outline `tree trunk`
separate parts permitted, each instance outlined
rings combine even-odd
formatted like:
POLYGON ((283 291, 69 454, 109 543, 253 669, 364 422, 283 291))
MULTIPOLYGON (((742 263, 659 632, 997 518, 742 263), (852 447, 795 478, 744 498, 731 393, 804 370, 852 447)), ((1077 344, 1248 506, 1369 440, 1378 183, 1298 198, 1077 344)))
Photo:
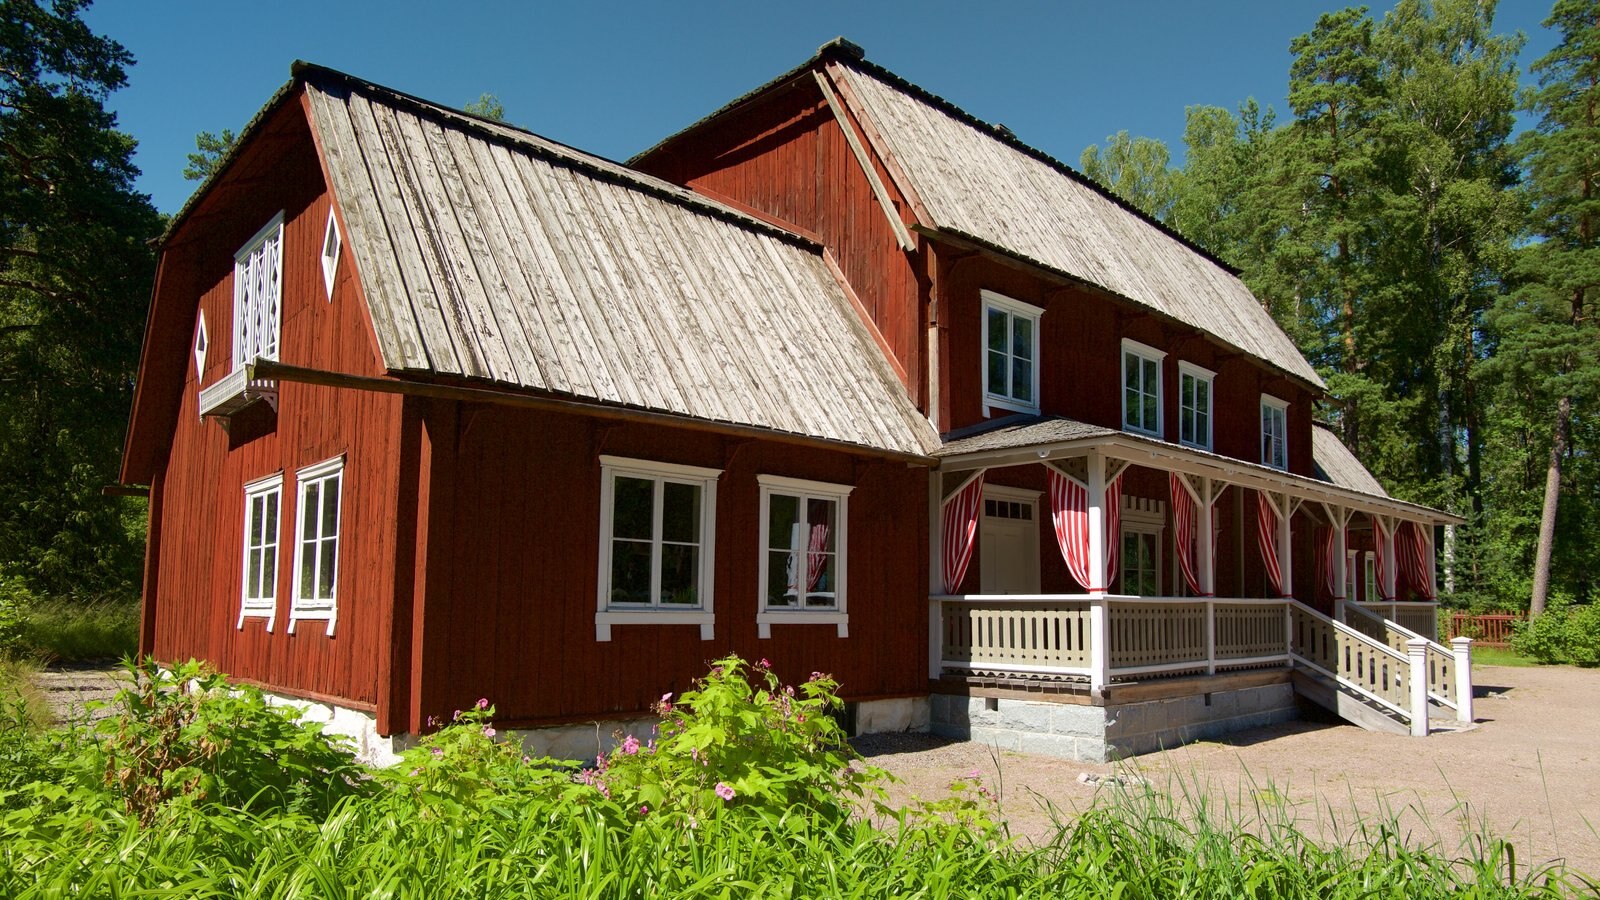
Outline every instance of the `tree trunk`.
POLYGON ((1546 608, 1550 579, 1550 570, 1559 500, 1562 463, 1566 454, 1571 413, 1571 396, 1563 396, 1559 401, 1549 460, 1533 577, 1532 595, 1530 602, 1530 618, 1535 618, 1543 614, 1546 608))

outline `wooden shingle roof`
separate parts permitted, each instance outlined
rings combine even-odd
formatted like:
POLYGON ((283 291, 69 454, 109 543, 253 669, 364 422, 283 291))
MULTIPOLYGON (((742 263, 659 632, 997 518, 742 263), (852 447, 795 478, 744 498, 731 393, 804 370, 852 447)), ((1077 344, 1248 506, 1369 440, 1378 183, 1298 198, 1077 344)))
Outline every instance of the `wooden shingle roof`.
POLYGON ((1384 497, 1389 496, 1382 485, 1342 442, 1332 430, 1319 422, 1314 424, 1312 430, 1313 460, 1318 476, 1332 483, 1355 490, 1384 497))
POLYGON ((884 145, 881 149, 896 161, 930 221, 920 223, 941 232, 970 239, 1098 287, 1198 329, 1316 387, 1325 385, 1288 337, 1234 272, 1170 231, 1113 198, 1067 166, 885 70, 824 47, 823 57, 842 63, 838 68, 884 145))
POLYGON ((385 366, 392 373, 457 377, 611 405, 670 413, 900 453, 923 455, 939 445, 855 311, 818 246, 679 187, 509 126, 473 117, 325 69, 297 64, 336 197, 342 211, 385 366))

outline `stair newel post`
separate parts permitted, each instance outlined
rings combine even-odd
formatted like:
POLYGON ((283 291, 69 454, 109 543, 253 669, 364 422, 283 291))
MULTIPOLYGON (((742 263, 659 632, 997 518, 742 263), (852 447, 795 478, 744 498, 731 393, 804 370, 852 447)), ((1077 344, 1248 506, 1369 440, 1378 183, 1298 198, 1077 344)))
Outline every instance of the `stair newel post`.
POLYGON ((1427 737, 1429 728, 1426 662, 1427 651, 1429 642, 1421 638, 1413 638, 1406 641, 1406 646, 1409 664, 1408 670, 1411 728, 1411 734, 1415 737, 1427 737))
POLYGON ((1471 670, 1471 637, 1455 637, 1450 643, 1454 660, 1456 687, 1457 716, 1458 722, 1471 723, 1475 721, 1473 704, 1474 700, 1471 670))

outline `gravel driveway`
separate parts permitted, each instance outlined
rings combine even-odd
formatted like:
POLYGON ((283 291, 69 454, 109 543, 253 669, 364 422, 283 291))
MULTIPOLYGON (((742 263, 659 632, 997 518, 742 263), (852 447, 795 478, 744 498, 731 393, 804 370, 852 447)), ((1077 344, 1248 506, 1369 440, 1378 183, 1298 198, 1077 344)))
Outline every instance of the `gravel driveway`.
POLYGON ((1600 671, 1563 667, 1522 668, 1474 666, 1478 728, 1421 739, 1364 731, 1350 725, 1303 721, 1237 733, 1225 742, 1203 742, 1110 765, 1076 763, 921 735, 883 735, 858 739, 859 750, 903 781, 890 789, 895 799, 939 799, 951 780, 978 769, 991 789, 1000 788, 1002 811, 1016 836, 1039 838, 1051 830, 1044 801, 1064 810, 1080 809, 1092 801, 1097 787, 1079 781, 1079 775, 1134 774, 1177 792, 1203 784, 1215 800, 1253 809, 1258 800, 1287 803, 1303 832, 1331 841, 1349 832, 1352 821, 1387 810, 1399 817, 1413 844, 1433 843, 1449 855, 1461 852, 1464 839, 1484 829, 1513 843, 1519 867, 1562 859, 1581 872, 1600 876, 1600 671))

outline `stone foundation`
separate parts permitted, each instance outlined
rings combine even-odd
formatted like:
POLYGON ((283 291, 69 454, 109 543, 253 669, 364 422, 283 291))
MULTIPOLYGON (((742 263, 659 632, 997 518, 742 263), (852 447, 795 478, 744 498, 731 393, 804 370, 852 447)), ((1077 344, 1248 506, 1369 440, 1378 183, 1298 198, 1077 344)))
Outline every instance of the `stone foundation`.
POLYGON ((322 723, 324 733, 350 738, 359 762, 378 767, 386 767, 398 762, 402 751, 411 745, 411 735, 382 736, 377 732, 375 715, 329 703, 284 695, 264 692, 265 699, 270 705, 298 708, 301 721, 322 723))
POLYGON ((854 725, 851 736, 880 733, 917 732, 926 733, 930 727, 930 697, 913 697, 859 702, 854 705, 854 725))
POLYGON ((1285 683, 1108 706, 995 697, 935 694, 930 697, 931 731, 943 736, 986 743, 1003 750, 1032 753, 1085 762, 1101 763, 1206 739, 1214 739, 1227 733, 1300 718, 1292 685, 1285 683))

